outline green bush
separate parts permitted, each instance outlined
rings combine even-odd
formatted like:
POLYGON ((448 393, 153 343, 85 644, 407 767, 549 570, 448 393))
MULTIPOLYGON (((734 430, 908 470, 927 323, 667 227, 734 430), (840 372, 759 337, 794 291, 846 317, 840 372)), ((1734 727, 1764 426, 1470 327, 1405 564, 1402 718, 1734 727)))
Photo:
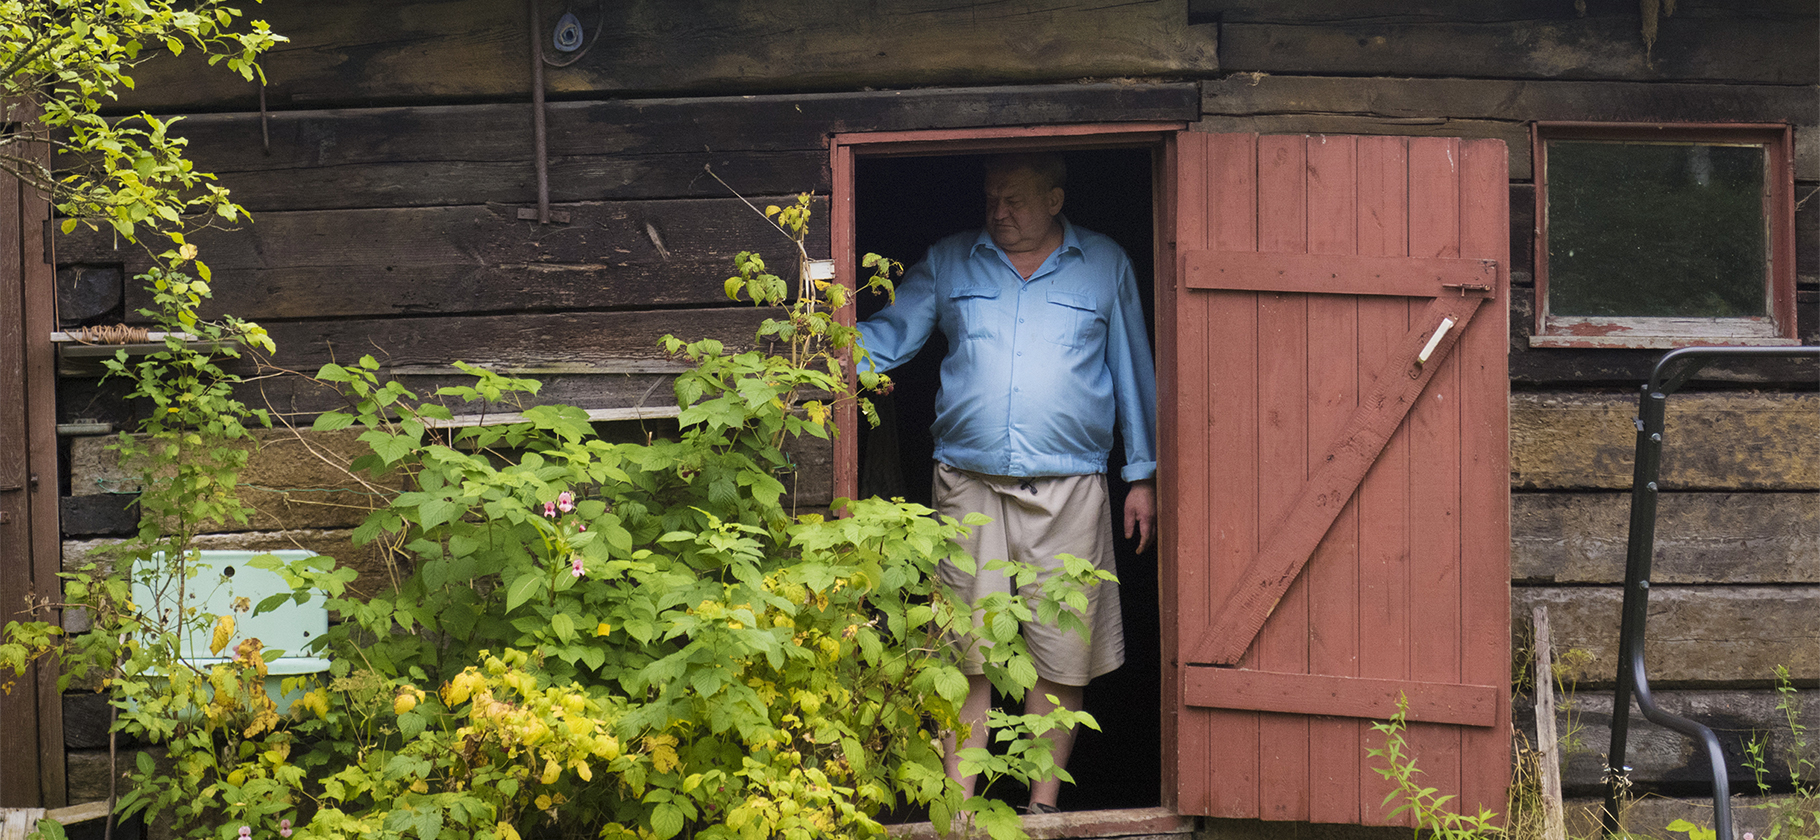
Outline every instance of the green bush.
MULTIPOLYGON (((943 557, 971 567, 953 540, 967 526, 903 501, 837 500, 838 516, 785 510, 790 439, 834 436, 833 409, 859 399, 846 373, 857 331, 837 321, 846 290, 820 282, 792 290, 753 253, 741 253, 727 291, 780 311, 758 331, 759 350, 731 353, 717 342, 666 338, 666 349, 693 365, 676 380, 680 432, 674 440, 603 441, 579 408, 525 407, 514 422, 449 429, 450 403, 479 403, 496 412, 539 385, 461 364, 476 380, 423 399, 381 376, 371 356, 317 374, 350 396, 351 408, 321 415, 316 431, 356 428, 371 452, 349 466, 376 488, 402 486, 357 529, 356 540, 383 543, 410 573, 371 600, 343 594, 351 573, 320 558, 288 566, 262 559, 297 588, 270 601, 324 594, 341 620, 316 647, 335 664, 291 709, 274 709, 256 686, 265 664, 256 648, 208 674, 186 669, 167 632, 153 666, 173 679, 144 680, 145 667, 113 669, 118 643, 66 647, 66 668, 108 671, 123 729, 165 744, 178 771, 164 773, 143 758, 121 811, 172 814, 183 837, 233 839, 242 826, 298 839, 509 840, 533 836, 759 838, 881 835, 880 814, 917 805, 945 832, 964 810, 999 838, 1022 835, 1017 817, 1002 803, 962 797, 942 773, 938 734, 953 727, 968 681, 943 653, 945 633, 973 632, 994 641, 987 672, 1014 697, 1035 681, 1016 623, 1037 614, 1077 627, 1082 588, 1104 576, 1083 562, 1047 583, 1039 600, 997 596, 971 607, 943 596, 932 570, 943 557)), ((89 639, 145 638, 146 619, 129 607, 119 577, 74 580, 70 600, 105 606, 89 639)), ((985 763, 990 775, 1028 778, 1054 769, 1042 740, 985 763)), ((800 243, 809 202, 770 210, 800 243)), ((1016 734, 1088 717, 1065 718, 1002 718, 1016 734)), ((49 632, 20 626, 13 636, 23 648, 49 632)), ((203 466, 220 480, 214 490, 232 491, 231 470, 203 466)), ((186 624, 205 628, 232 616, 186 615, 186 624)), ((894 264, 868 257, 882 289, 894 264)), ((150 375, 166 393, 196 391, 150 375)), ((858 374, 859 387, 879 386, 882 376, 858 374)))

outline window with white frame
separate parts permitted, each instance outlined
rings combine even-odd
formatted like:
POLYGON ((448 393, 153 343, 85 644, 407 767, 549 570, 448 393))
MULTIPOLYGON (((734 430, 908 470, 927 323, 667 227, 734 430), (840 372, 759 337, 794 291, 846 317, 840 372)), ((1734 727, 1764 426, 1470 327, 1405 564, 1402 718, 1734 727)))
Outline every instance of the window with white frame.
POLYGON ((1531 346, 1660 348, 1717 344, 1796 344, 1794 314, 1792 136, 1786 125, 1666 125, 1537 123, 1533 139, 1537 191, 1536 324, 1531 346))

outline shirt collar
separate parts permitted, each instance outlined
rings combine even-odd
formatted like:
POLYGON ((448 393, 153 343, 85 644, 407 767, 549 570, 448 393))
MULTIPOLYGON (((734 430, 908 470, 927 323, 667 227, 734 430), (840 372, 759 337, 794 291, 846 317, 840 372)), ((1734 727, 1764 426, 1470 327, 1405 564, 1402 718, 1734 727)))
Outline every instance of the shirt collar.
MULTIPOLYGON (((1078 236, 1071 223, 1064 214, 1058 214, 1057 218, 1063 228, 1063 243, 1045 260, 1045 264, 1061 255, 1069 253, 1084 253, 1078 236)), ((982 227, 976 238, 973 250, 977 253, 980 248, 986 248, 1008 262, 1008 258, 992 239, 988 230, 982 227)), ((1043 273, 1039 267, 1037 274, 1043 273)))

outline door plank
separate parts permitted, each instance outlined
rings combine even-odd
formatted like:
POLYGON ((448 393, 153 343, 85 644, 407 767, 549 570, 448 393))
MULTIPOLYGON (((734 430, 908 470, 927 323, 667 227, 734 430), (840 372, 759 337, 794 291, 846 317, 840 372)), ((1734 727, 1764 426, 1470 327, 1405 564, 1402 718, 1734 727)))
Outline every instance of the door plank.
MULTIPOLYGON (((1282 673, 1244 669, 1196 666, 1186 669, 1185 694, 1189 705, 1259 710, 1264 712, 1386 720, 1396 713, 1400 697, 1408 699, 1408 721, 1488 728, 1496 728, 1503 686, 1399 680, 1384 680, 1316 674, 1282 673)), ((1429 756, 1423 755, 1423 769, 1427 769, 1429 756)))
MULTIPOLYGON (((1359 521, 1359 657, 1357 673, 1360 677, 1399 680, 1409 677, 1407 619, 1413 612, 1407 584, 1408 542, 1405 518, 1408 507, 1408 475, 1411 468, 1407 431, 1398 427, 1357 490, 1359 521)), ((1392 137, 1364 137, 1360 138, 1358 239, 1360 254, 1381 257, 1407 256, 1408 182, 1407 139, 1392 137)), ((1410 298, 1371 297, 1359 299, 1359 353, 1366 359, 1386 358, 1410 326, 1411 311, 1420 311, 1410 298)), ((1393 783, 1373 772, 1361 772, 1360 806, 1373 812, 1361 815, 1361 822, 1376 823, 1383 820, 1381 809, 1374 808, 1395 788, 1393 783)), ((1383 372, 1362 364, 1361 389, 1370 390, 1383 372)), ((1381 746, 1381 736, 1364 732, 1371 746, 1381 746)), ((1407 813, 1393 820, 1399 824, 1414 825, 1407 813)))
MULTIPOLYGON (((1207 330, 1206 358, 1230 358, 1232 365, 1206 369, 1203 381, 1207 394, 1204 412, 1184 418, 1191 428, 1207 430, 1209 453, 1201 468, 1212 533, 1219 536, 1205 544, 1215 547, 1207 563, 1209 587, 1196 595, 1205 602, 1203 622, 1186 626, 1203 626, 1213 616, 1209 593, 1228 591, 1258 544, 1258 499, 1250 489, 1257 481, 1257 463, 1250 447, 1257 438, 1257 396, 1250 383, 1258 361, 1257 328, 1254 293, 1235 292, 1182 295, 1189 305, 1196 305, 1207 330), (1209 468, 1215 462, 1214 453, 1247 453, 1221 462, 1219 481, 1209 468)), ((1257 138, 1247 135, 1216 135, 1208 140, 1208 227, 1204 235, 1209 245, 1224 250, 1254 249, 1257 241, 1256 196, 1257 138)), ((1210 775, 1217 769, 1217 783, 1208 790, 1209 814, 1234 818, 1256 818, 1259 813, 1260 782, 1258 756, 1261 745, 1257 712, 1212 712, 1201 715, 1210 775)), ((1192 653, 1184 646, 1179 655, 1192 653)))
MULTIPOLYGON (((1410 487, 1411 579, 1411 599, 1418 609, 1410 641, 1413 666, 1422 679, 1460 682, 1462 574, 1459 565, 1459 394, 1458 365, 1451 358, 1441 365, 1408 420, 1412 451, 1424 466, 1410 487)), ((1410 244, 1412 257, 1460 257, 1459 141, 1449 138, 1422 138, 1411 142, 1411 197, 1410 244)), ((1411 726, 1408 735, 1413 750, 1424 757, 1425 784, 1457 791, 1463 762, 1459 730, 1420 722, 1411 726)))
POLYGON ((1391 435, 1422 394, 1423 389, 1445 366, 1447 355, 1469 324, 1482 299, 1475 296, 1445 296, 1433 299, 1416 321, 1419 327, 1406 333, 1384 365, 1384 370, 1401 372, 1379 377, 1369 395, 1353 413, 1343 434, 1326 449, 1326 459, 1296 495, 1296 503, 1269 531, 1263 548, 1247 567, 1240 586, 1226 602, 1196 648, 1189 662, 1222 665, 1237 664, 1280 601, 1391 435), (1455 324, 1444 334, 1425 365, 1417 362, 1417 355, 1446 318, 1455 324))
MULTIPOLYGON (((1510 623, 1509 561, 1510 529, 1510 489, 1508 458, 1509 398, 1503 390, 1463 388, 1461 392, 1463 475, 1460 569, 1463 581, 1462 677, 1467 682, 1498 684, 1505 673, 1510 623)), ((1509 247, 1506 148, 1496 142, 1468 141, 1462 146, 1462 257, 1494 257, 1509 247)), ((1464 731, 1462 751, 1475 758, 1462 769, 1461 796, 1464 808, 1480 802, 1491 808, 1504 799, 1508 782, 1510 739, 1499 731, 1464 731)), ((1463 376, 1479 381, 1507 381, 1509 301, 1497 299, 1487 303, 1477 331, 1463 338, 1455 361, 1463 376)), ((1510 719, 1509 694, 1499 693, 1500 720, 1510 719)), ((1493 288, 1509 289, 1508 277, 1500 277, 1493 288)))
MULTIPOLYGON (((1255 293, 1258 325, 1256 378, 1259 473, 1265 479, 1257 487, 1260 524, 1278 520, 1295 505, 1295 490, 1306 478, 1309 466, 1307 305, 1311 296, 1255 293)), ((1261 137, 1258 144, 1258 251, 1298 254, 1306 252, 1308 227, 1307 138, 1296 136, 1261 137)), ((1260 817, 1272 820, 1307 820, 1309 797, 1309 721, 1304 717, 1267 715, 1259 717, 1260 757, 1260 817)), ((1308 671, 1308 586, 1296 580, 1279 595, 1278 619, 1258 633, 1250 661, 1257 669, 1287 672, 1308 671)))
MULTIPOLYGON (((1307 572, 1309 607, 1309 673, 1355 677, 1357 662, 1358 525, 1356 501, 1348 501, 1312 557, 1307 572)), ((1309 358, 1330 360, 1329 364, 1309 364, 1307 402, 1309 409, 1307 463, 1317 463, 1326 453, 1315 448, 1339 434, 1359 398, 1358 296, 1312 295, 1308 299, 1309 358)), ((1310 259, 1352 259, 1357 249, 1357 182, 1356 137, 1309 138, 1307 149, 1308 217, 1308 249, 1310 259)), ((1363 754, 1358 748, 1359 722, 1344 718, 1309 719, 1309 821, 1355 824, 1359 813, 1359 781, 1363 754)))
MULTIPOLYGON (((1191 546, 1213 546, 1209 458, 1214 434, 1211 392, 1204 376, 1189 375, 1184 368, 1167 366, 1160 351, 1158 372, 1181 369, 1173 383, 1175 414, 1159 418, 1159 429, 1176 428, 1186 433, 1160 436, 1163 447, 1161 463, 1177 465, 1176 471, 1159 470, 1160 492, 1175 486, 1174 503, 1163 508, 1163 516, 1173 515, 1178 556, 1191 546)), ((1173 804, 1184 813, 1210 813, 1211 806, 1209 783, 1214 765, 1210 752, 1216 739, 1210 735, 1209 714, 1181 712, 1175 705, 1180 694, 1181 627, 1202 625, 1210 614, 1208 578, 1215 564, 1175 563, 1165 568, 1166 575, 1173 571, 1177 623, 1173 631, 1165 627, 1165 662, 1173 684, 1167 686, 1165 728, 1173 717, 1177 734, 1172 742, 1177 751, 1173 804)), ((1183 250, 1208 246, 1212 215, 1210 209, 1209 134, 1183 133, 1176 140, 1177 248, 1183 250)), ((1212 331, 1207 314, 1208 300, 1177 295, 1173 289, 1168 297, 1178 312, 1170 325, 1174 331, 1173 359, 1205 358, 1211 350, 1212 331)), ((1167 407, 1171 388, 1168 375, 1158 377, 1159 399, 1167 407)), ((1165 519, 1160 549, 1167 551, 1172 532, 1165 519)))
MULTIPOLYGON (((1466 293, 1486 295, 1497 276, 1498 266, 1491 260, 1365 256, 1350 255, 1229 252, 1189 252, 1184 280, 1190 289, 1241 289, 1293 293, 1423 297, 1462 293, 1456 285, 1483 286, 1483 290, 1468 289, 1466 293)), ((1309 231, 1317 230, 1314 219, 1310 219, 1309 231)))

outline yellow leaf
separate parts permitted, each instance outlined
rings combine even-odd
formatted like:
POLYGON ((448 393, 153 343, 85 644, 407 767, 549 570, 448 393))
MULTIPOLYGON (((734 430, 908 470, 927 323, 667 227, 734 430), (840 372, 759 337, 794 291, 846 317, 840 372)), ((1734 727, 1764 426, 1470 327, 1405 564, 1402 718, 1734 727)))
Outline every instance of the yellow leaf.
POLYGON ((393 707, 395 714, 400 715, 406 714, 414 709, 417 704, 417 699, 411 692, 403 692, 396 696, 394 700, 393 707))
POLYGON ((495 828, 495 832, 499 840, 521 840, 520 836, 514 827, 508 823, 502 821, 498 823, 495 828))
POLYGON ((218 655, 225 649, 234 634, 236 627, 235 619, 230 615, 220 615, 217 620, 211 640, 210 647, 211 653, 218 655))
POLYGON ((561 766, 553 759, 548 759, 539 781, 546 785, 553 784, 560 778, 561 772, 561 766))
POLYGON ((612 630, 612 626, 608 623, 602 622, 597 625, 596 632, 596 636, 605 636, 610 634, 612 630))
POLYGON ((553 803, 548 795, 539 795, 534 801, 534 805, 539 810, 547 810, 552 807, 553 803))

